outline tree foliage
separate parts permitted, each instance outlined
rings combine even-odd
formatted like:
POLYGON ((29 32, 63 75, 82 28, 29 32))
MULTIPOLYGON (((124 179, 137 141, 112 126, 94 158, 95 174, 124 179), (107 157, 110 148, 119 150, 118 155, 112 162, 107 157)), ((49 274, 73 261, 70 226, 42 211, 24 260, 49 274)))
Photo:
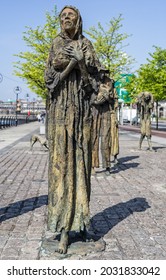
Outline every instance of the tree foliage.
MULTIPOLYGON (((26 80, 28 87, 34 92, 41 97, 45 97, 46 91, 44 80, 44 75, 45 65, 52 40, 54 38, 55 38, 59 31, 59 18, 57 12, 56 5, 51 13, 46 12, 46 23, 43 27, 39 26, 34 29, 30 27, 26 27, 26 30, 23 34, 23 39, 25 43, 28 48, 28 51, 20 53, 16 55, 20 60, 14 63, 15 69, 14 74, 26 80)), ((120 15, 116 18, 111 19, 108 25, 108 30, 105 30, 99 22, 98 24, 98 28, 92 27, 84 33, 88 34, 94 45, 95 50, 102 64, 106 66, 110 73, 110 76, 116 80, 119 78, 121 73, 127 73, 130 71, 131 65, 134 61, 130 56, 128 56, 124 50, 127 45, 124 44, 124 41, 130 36, 126 34, 119 31, 122 26, 122 16, 120 15)))
POLYGON ((28 51, 24 52, 20 52, 20 53, 16 55, 20 60, 14 64, 15 69, 14 74, 26 80, 28 87, 35 93, 43 98, 45 97, 46 89, 44 81, 44 75, 45 65, 52 40, 57 34, 59 30, 59 20, 57 12, 56 5, 54 9, 51 13, 46 12, 46 22, 43 27, 39 26, 35 29, 26 26, 26 30, 23 34, 23 39, 28 47, 28 51))
POLYGON ((144 91, 148 91, 152 93, 156 101, 162 100, 166 100, 166 49, 161 49, 160 47, 154 46, 155 49, 153 53, 149 53, 150 57, 150 58, 147 59, 147 63, 142 65, 141 66, 138 70, 136 75, 131 78, 129 83, 126 86, 127 90, 131 93, 132 96, 136 96, 139 93, 144 91))
POLYGON ((129 36, 129 35, 125 33, 121 33, 120 30, 122 26, 122 21, 123 19, 121 13, 117 18, 113 17, 109 22, 107 25, 108 27, 107 31, 103 26, 102 26, 100 22, 98 22, 98 28, 92 27, 90 27, 88 31, 84 33, 88 34, 92 41, 96 52, 101 63, 109 70, 110 76, 116 80, 119 78, 120 74, 127 73, 125 74, 130 73, 131 67, 134 61, 134 59, 132 58, 124 51, 128 44, 124 44, 124 42, 129 36))

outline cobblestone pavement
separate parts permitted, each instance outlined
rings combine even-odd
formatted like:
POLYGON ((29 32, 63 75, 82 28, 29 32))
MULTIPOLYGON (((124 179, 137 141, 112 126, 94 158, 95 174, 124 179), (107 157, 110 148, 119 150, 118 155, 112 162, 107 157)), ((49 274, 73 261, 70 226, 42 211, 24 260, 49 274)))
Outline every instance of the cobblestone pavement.
MULTIPOLYGON (((126 124, 124 125, 119 125, 119 128, 123 130, 138 132, 136 133, 140 134, 140 125, 137 126, 133 125, 126 124)), ((166 129, 164 126, 162 129, 158 130, 152 128, 151 131, 151 133, 153 137, 157 136, 165 138, 166 136, 166 129)), ((166 122, 164 121, 162 122, 166 124, 166 122)))
MULTIPOLYGON (((162 141, 158 141, 159 137, 154 139, 152 152, 147 150, 147 143, 143 141, 143 151, 137 150, 138 142, 138 136, 135 132, 131 132, 120 130, 120 145, 119 164, 111 168, 110 175, 107 175, 102 168, 96 170, 96 174, 92 176, 92 190, 90 207, 91 211, 91 229, 97 235, 99 240, 103 239, 106 245, 103 251, 96 251, 85 254, 80 253, 70 254, 65 257, 68 259, 102 259, 122 260, 131 259, 153 259, 166 260, 166 145, 166 139, 162 138, 162 141)), ((21 125, 18 132, 18 127, 9 129, 5 131, 0 131, 0 222, 0 260, 8 260, 59 259, 63 257, 57 254, 47 255, 42 255, 40 250, 43 238, 49 234, 46 230, 47 208, 47 184, 48 152, 37 143, 36 143, 32 152, 29 144, 30 135, 39 130, 39 123, 21 125), (5 137, 8 137, 7 146, 5 144, 5 137), (13 136, 11 141, 8 140, 13 136)))

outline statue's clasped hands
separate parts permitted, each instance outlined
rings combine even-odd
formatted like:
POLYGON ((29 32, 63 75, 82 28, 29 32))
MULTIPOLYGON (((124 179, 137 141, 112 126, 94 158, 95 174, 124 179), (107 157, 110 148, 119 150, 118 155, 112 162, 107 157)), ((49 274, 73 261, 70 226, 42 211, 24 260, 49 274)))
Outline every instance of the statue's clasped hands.
POLYGON ((69 46, 64 49, 65 54, 69 56, 79 62, 83 60, 84 58, 84 53, 86 49, 86 47, 82 48, 81 48, 80 44, 78 44, 74 46, 72 45, 69 46))

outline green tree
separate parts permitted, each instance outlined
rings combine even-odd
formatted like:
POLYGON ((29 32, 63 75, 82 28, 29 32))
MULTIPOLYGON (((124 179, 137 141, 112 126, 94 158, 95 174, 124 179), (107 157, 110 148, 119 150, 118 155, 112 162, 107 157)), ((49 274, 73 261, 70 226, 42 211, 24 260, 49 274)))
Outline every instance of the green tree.
POLYGON ((131 77, 129 81, 130 82, 125 85, 126 88, 130 93, 132 97, 136 96, 139 93, 143 91, 148 91, 152 93, 154 97, 155 101, 158 101, 166 99, 166 49, 162 49, 159 47, 154 46, 155 50, 154 53, 149 53, 150 57, 150 58, 147 59, 147 63, 141 65, 136 74, 131 77))
POLYGON ((130 80, 128 84, 125 85, 126 89, 128 90, 131 95, 131 96, 135 98, 138 94, 139 93, 144 91, 148 91, 152 93, 156 102, 156 107, 157 119, 156 117, 157 129, 158 127, 158 102, 161 100, 166 100, 166 50, 156 46, 154 46, 155 49, 153 53, 149 53, 150 58, 147 59, 147 63, 140 66, 140 67, 137 71, 137 75, 133 76, 130 80))
POLYGON ((135 60, 124 51, 128 44, 124 44, 124 41, 131 35, 129 35, 125 33, 121 33, 120 30, 122 27, 122 21, 123 19, 121 14, 116 18, 112 18, 107 25, 108 29, 106 30, 98 21, 98 28, 92 27, 90 27, 88 31, 84 31, 91 39, 98 57, 101 63, 109 70, 110 76, 111 77, 115 79, 113 80, 117 80, 120 78, 120 74, 124 74, 130 73, 131 67, 135 60))
POLYGON ((44 75, 45 65, 52 40, 56 36, 59 31, 59 20, 56 5, 51 13, 46 12, 46 22, 43 27, 37 26, 35 30, 30 27, 26 27, 26 31, 23 34, 23 38, 29 50, 25 52, 21 52, 15 56, 19 57, 20 60, 14 64, 15 69, 14 74, 26 80, 28 87, 39 96, 45 98, 46 93, 46 89, 44 81, 44 75))
POLYGON ((147 59, 148 63, 141 66, 138 72, 138 76, 141 84, 142 84, 142 89, 144 89, 152 93, 156 102, 156 115, 157 113, 156 120, 156 127, 158 130, 158 104, 160 100, 162 100, 166 99, 166 49, 161 49, 160 47, 154 46, 155 50, 153 54, 149 53, 150 57, 151 58, 147 59))
POLYGON ((141 66, 139 70, 138 71, 138 77, 140 86, 142 90, 146 90, 151 92, 153 95, 156 101, 166 99, 166 49, 162 49, 159 47, 154 46, 155 50, 153 54, 149 53, 150 57, 151 58, 147 59, 148 63, 141 66))
MULTIPOLYGON (((44 80, 44 73, 45 65, 52 40, 58 34, 59 30, 59 20, 56 5, 52 13, 46 13, 46 23, 43 27, 39 26, 35 29, 30 27, 26 27, 26 31, 24 33, 23 39, 28 47, 28 51, 20 53, 16 55, 19 59, 14 65, 15 69, 14 74, 26 80, 28 87, 35 93, 43 98, 46 94, 46 90, 44 80)), ((91 27, 89 31, 84 32, 89 35, 92 40, 95 49, 98 56, 100 60, 106 67, 110 72, 110 76, 116 80, 119 78, 121 73, 129 73, 131 65, 134 61, 131 57, 127 55, 124 49, 127 45, 123 44, 125 40, 130 36, 119 32, 119 30, 122 26, 121 22, 123 17, 120 14, 118 18, 114 18, 109 22, 107 31, 106 32, 99 22, 98 25, 98 29, 91 27)))
POLYGON ((136 74, 132 74, 124 84, 124 86, 127 91, 128 92, 131 99, 131 102, 134 103, 136 102, 136 98, 137 96, 141 91, 139 84, 139 82, 138 78, 136 74))

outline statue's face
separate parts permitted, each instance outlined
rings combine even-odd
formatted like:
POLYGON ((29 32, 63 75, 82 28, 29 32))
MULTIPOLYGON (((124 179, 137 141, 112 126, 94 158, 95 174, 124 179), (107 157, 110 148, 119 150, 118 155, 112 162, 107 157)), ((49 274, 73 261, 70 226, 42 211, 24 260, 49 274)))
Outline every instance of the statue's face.
POLYGON ((77 14, 73 9, 69 8, 65 8, 62 12, 60 17, 62 29, 63 29, 70 33, 71 32, 75 30, 75 28, 77 21, 78 17, 77 14))
POLYGON ((145 102, 150 100, 150 96, 149 95, 145 95, 144 99, 145 101, 145 102))

